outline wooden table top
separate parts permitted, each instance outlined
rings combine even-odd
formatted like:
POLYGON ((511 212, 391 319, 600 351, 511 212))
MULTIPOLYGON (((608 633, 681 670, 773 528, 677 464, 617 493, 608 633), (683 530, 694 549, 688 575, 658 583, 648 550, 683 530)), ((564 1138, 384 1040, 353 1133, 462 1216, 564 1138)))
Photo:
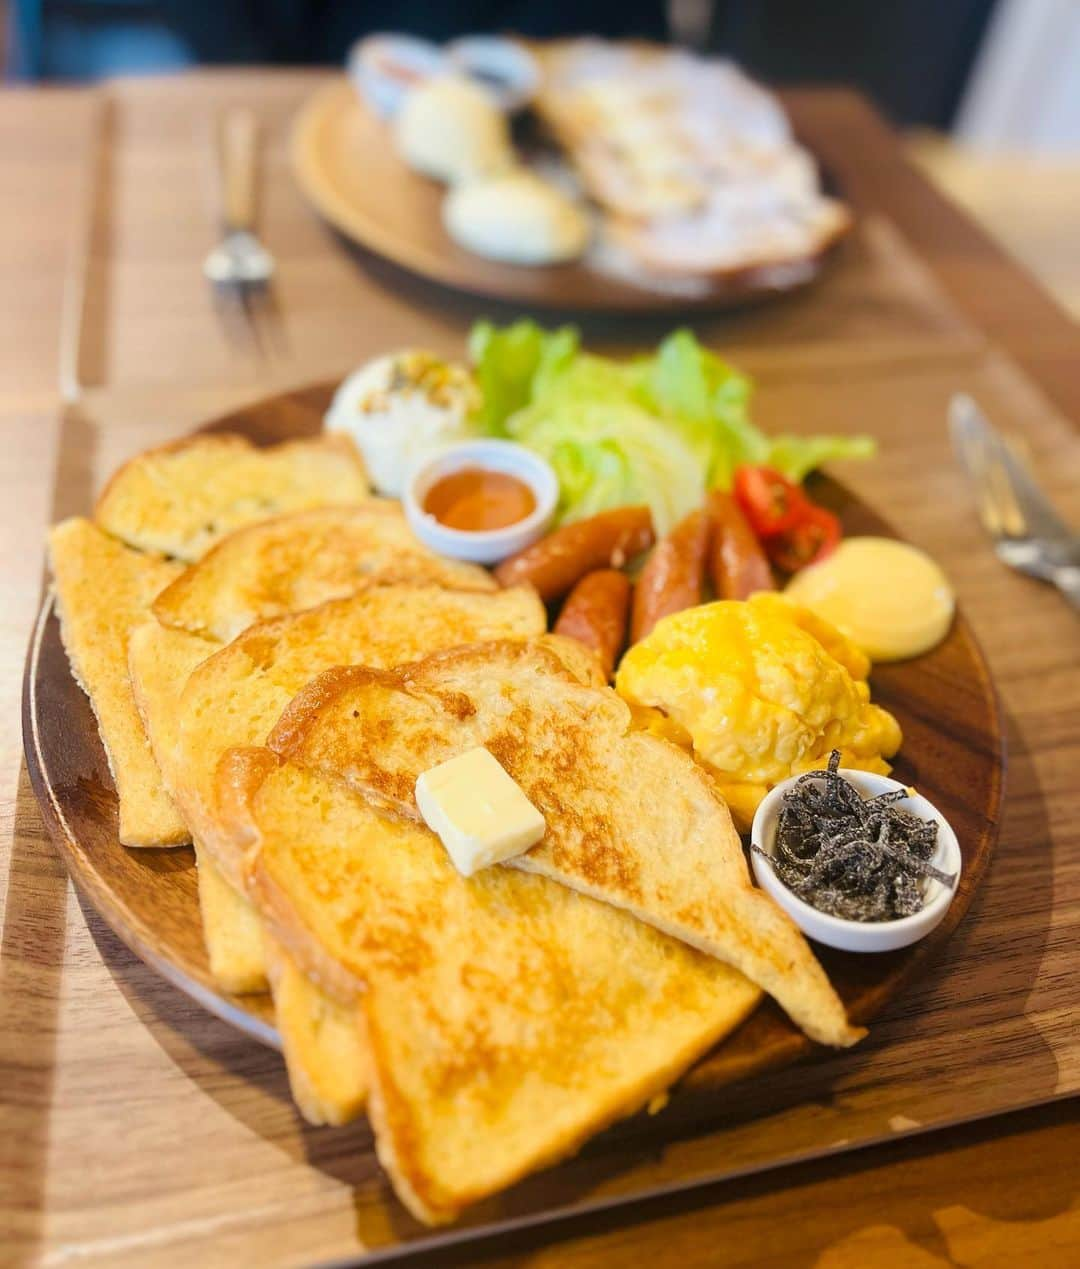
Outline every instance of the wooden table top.
MULTIPOLYGON (((346 370, 368 354, 407 339, 454 351, 481 305, 436 291, 347 253, 298 200, 284 165, 286 121, 318 75, 253 71, 118 82, 104 90, 27 90, 0 94, 0 161, 7 198, 1 208, 0 489, 6 515, 0 617, 1 891, 4 916, 0 988, 2 1260, 123 1264, 299 1263, 354 1254, 386 1233, 367 1229, 351 1202, 349 1135, 304 1128, 292 1110, 277 1059, 205 1015, 139 964, 79 902, 45 836, 20 763, 17 702, 23 652, 41 589, 43 527, 58 515, 85 509, 94 488, 121 457, 246 399, 346 370), (196 270, 211 233, 206 194, 207 129, 215 108, 233 100, 255 105, 271 130, 266 211, 268 237, 279 258, 280 344, 269 359, 226 339, 196 270)), ((1010 765, 998 857, 970 916, 929 976, 892 1007, 860 1049, 787 1072, 745 1092, 754 1113, 722 1124, 709 1140, 754 1166, 764 1141, 787 1144, 789 1159, 825 1133, 841 1154, 729 1184, 457 1253, 457 1263, 598 1265, 650 1258, 659 1264, 827 1265, 1064 1264, 1080 1255, 1075 1093, 1080 1086, 1076 939, 1080 922, 1080 626, 1055 593, 1003 570, 982 539, 944 440, 943 408, 952 390, 971 390, 1005 428, 1023 437, 1043 481, 1064 511, 1080 520, 1079 334, 1048 298, 906 164, 893 137, 856 97, 831 92, 791 96, 795 117, 861 212, 861 229, 820 287, 789 303, 694 325, 759 380, 756 414, 766 427, 873 431, 882 442, 879 460, 839 474, 946 567, 991 661, 1008 724, 1010 765), (898 1139, 845 1154, 845 1144, 898 1139)), ((620 348, 656 338, 648 323, 590 322, 589 339, 620 348)), ((692 1140, 633 1165, 654 1177, 693 1158, 692 1140)))

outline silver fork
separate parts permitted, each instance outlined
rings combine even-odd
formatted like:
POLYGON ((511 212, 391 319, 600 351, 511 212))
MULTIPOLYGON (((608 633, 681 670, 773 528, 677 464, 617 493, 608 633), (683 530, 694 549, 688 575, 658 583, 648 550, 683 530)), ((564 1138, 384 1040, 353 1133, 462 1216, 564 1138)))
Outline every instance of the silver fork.
POLYGON ((993 427, 971 396, 956 394, 949 404, 949 426, 953 447, 972 484, 980 520, 993 541, 996 556, 1008 566, 1053 584, 1080 610, 1080 537, 1061 519, 1037 483, 1025 461, 993 427))
POLYGON ((257 212, 259 140, 257 119, 249 109, 231 109, 218 120, 216 135, 223 238, 204 260, 204 274, 214 285, 219 299, 233 301, 238 305, 253 338, 260 344, 258 321, 259 311, 270 306, 269 284, 274 271, 274 258, 257 237, 257 212))

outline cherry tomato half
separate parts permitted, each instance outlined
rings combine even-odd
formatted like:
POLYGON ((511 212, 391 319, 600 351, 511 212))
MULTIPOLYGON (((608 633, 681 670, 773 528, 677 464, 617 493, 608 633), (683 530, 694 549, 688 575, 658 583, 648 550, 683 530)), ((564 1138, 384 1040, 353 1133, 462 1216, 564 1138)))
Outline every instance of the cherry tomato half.
POLYGON ((807 502, 795 524, 783 534, 769 538, 763 544, 772 562, 780 569, 788 573, 794 573, 810 564, 819 562, 834 550, 840 541, 841 529, 837 517, 825 508, 807 502))
POLYGON ((740 466, 734 474, 734 495, 757 537, 765 539, 787 532, 797 524, 809 504, 800 487, 787 479, 780 473, 768 467, 740 466))

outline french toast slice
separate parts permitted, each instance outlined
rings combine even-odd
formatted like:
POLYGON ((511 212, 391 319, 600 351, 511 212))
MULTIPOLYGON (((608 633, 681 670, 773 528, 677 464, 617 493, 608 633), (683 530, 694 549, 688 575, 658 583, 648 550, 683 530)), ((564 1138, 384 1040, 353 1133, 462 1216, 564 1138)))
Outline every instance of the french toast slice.
POLYGON ((130 847, 174 846, 190 840, 186 825, 167 792, 141 720, 128 671, 128 643, 134 629, 149 618, 151 600, 180 573, 181 566, 159 556, 136 551, 115 540, 85 518, 73 517, 53 527, 48 538, 62 638, 75 678, 90 699, 117 792, 119 807, 119 841, 130 847))
POLYGON ((216 542, 239 527, 285 513, 336 504, 358 503, 369 495, 369 485, 361 457, 347 437, 326 436, 286 442, 261 448, 239 434, 219 433, 193 436, 137 455, 115 473, 98 498, 93 517, 100 528, 137 549, 157 552, 190 562, 198 559, 216 542))
POLYGON ((383 812, 343 784, 278 759, 265 748, 231 750, 219 764, 217 800, 223 830, 233 835, 270 930, 308 975, 340 994, 352 987, 370 1055, 369 1116, 375 1130, 378 1155, 402 1200, 419 1219, 432 1224, 452 1219, 467 1205, 574 1151, 601 1128, 647 1104, 744 1018, 760 994, 740 973, 618 910, 535 874, 494 867, 465 880, 455 871, 438 839, 422 825, 383 812))
MULTIPOLYGON (((216 838, 209 794, 216 760, 229 745, 262 744, 287 702, 314 675, 331 665, 353 663, 390 664, 465 640, 533 636, 544 630, 547 616, 536 594, 525 588, 488 592, 449 591, 438 587, 387 586, 377 588, 297 614, 256 624, 227 646, 149 620, 131 636, 131 676, 168 788, 172 790, 199 846, 199 885, 206 943, 212 970, 223 987, 238 992, 267 989, 261 929, 243 892, 243 882, 225 843, 216 838), (207 872, 205 862, 212 861, 220 878, 207 872)), ((588 659, 571 646, 565 653, 587 667, 588 659)))
POLYGON ((331 507, 268 519, 225 537, 159 597, 153 611, 161 623, 228 642, 254 622, 298 611, 381 584, 436 585, 459 590, 493 591, 498 587, 485 569, 435 555, 413 535, 397 502, 372 499, 351 507, 331 507))
MULTIPOLYGON (((367 1086, 367 1064, 354 1013, 347 1013, 299 971, 284 951, 267 935, 261 916, 245 894, 224 877, 196 834, 194 840, 201 921, 211 975, 224 991, 240 995, 272 991, 276 1021, 296 1102, 309 1122, 340 1124, 356 1117, 363 1107, 367 1086)), ((131 678, 139 708, 168 786, 175 778, 178 702, 190 673, 222 645, 149 620, 132 632, 129 649, 131 678)))
POLYGON ((413 791, 419 774, 476 745, 486 745, 544 816, 547 830, 540 844, 507 863, 513 868, 536 873, 606 902, 735 967, 769 994, 812 1039, 839 1047, 852 1044, 865 1032, 849 1025, 843 1005, 799 930, 765 893, 754 887, 728 809, 705 771, 677 746, 632 728, 629 708, 613 690, 582 685, 543 643, 501 643, 453 649, 387 672, 360 667, 334 669, 314 680, 282 715, 267 743, 281 757, 349 786, 393 813, 420 822, 413 791))
POLYGON ((221 989, 235 995, 261 994, 270 990, 263 925, 257 911, 250 901, 223 876, 211 856, 196 838, 194 844, 196 858, 199 907, 204 941, 211 974, 221 989))
MULTIPOLYGON (((182 631, 169 629, 150 619, 132 631, 128 652, 129 673, 138 709, 169 794, 176 788, 176 752, 178 737, 178 702, 190 673, 223 645, 182 631)), ((223 989, 235 995, 268 991, 262 924, 248 899, 222 876, 196 834, 192 837, 196 855, 199 900, 204 940, 212 976, 223 989)))
POLYGON ((268 967, 277 1025, 293 1097, 307 1122, 314 1124, 342 1125, 356 1118, 364 1110, 369 1084, 369 1060, 361 1015, 352 1002, 343 1004, 324 993, 297 965, 277 940, 265 933, 265 962, 268 967))
POLYGON ((437 587, 388 586, 378 587, 295 614, 255 624, 190 673, 176 708, 177 740, 169 777, 178 803, 201 843, 212 855, 226 878, 239 890, 244 887, 227 840, 216 832, 213 811, 214 772, 219 756, 229 747, 263 743, 286 705, 309 680, 328 667, 347 664, 390 665, 459 643, 511 637, 525 640, 544 631, 547 613, 531 588, 513 588, 488 592, 452 591, 437 587))

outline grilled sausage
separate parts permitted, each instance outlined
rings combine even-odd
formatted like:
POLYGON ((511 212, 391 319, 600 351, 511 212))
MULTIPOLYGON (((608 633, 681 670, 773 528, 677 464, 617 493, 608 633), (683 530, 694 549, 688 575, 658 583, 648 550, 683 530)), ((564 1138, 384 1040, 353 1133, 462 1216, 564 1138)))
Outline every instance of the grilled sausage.
POLYGON ((604 668, 605 675, 610 679, 616 660, 625 642, 632 583, 625 574, 615 569, 603 569, 589 573, 579 581, 567 598, 554 628, 554 633, 575 639, 596 652, 604 668))
POLYGON ((705 512, 700 510, 692 513, 677 525, 667 537, 657 544, 645 565, 635 587, 631 628, 631 642, 635 643, 646 636, 661 618, 701 603, 709 540, 709 521, 705 512))
POLYGON ((587 573, 601 568, 618 567, 651 545, 654 537, 650 512, 645 506, 613 510, 562 527, 501 563, 495 571, 496 580, 504 587, 522 584, 532 584, 545 602, 563 596, 587 573))
POLYGON ((744 599, 756 591, 776 589, 767 557, 734 497, 720 490, 710 492, 707 504, 712 534, 709 565, 713 589, 718 599, 744 599))

